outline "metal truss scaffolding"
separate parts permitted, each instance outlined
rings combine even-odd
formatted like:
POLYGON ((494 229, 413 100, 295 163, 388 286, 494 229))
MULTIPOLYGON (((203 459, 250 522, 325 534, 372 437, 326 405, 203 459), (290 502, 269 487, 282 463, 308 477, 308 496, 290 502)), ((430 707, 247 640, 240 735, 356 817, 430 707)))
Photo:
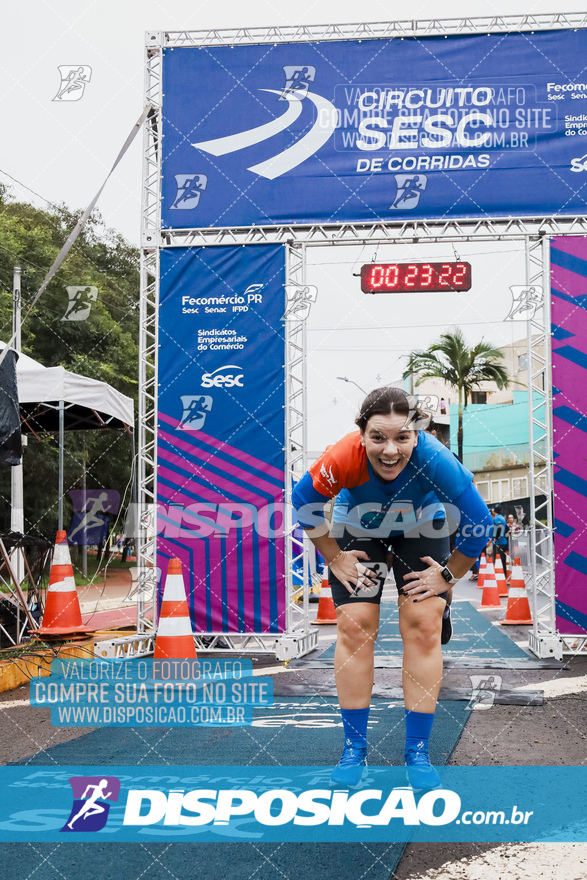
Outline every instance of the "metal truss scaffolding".
MULTIPOLYGON (((569 29, 587 27, 587 14, 582 12, 560 13, 544 14, 500 15, 445 19, 427 19, 362 23, 252 28, 212 29, 197 31, 175 31, 161 32, 160 38, 163 45, 171 47, 198 46, 230 46, 258 44, 296 43, 353 40, 360 41, 374 39, 480 34, 569 29)), ((155 33, 151 39, 157 40, 155 33)))
POLYGON ((530 572, 527 587, 532 609, 533 626, 529 634, 529 646, 537 656, 562 658, 562 642, 555 630, 554 599, 554 529, 552 498, 552 401, 550 311, 550 239, 545 236, 526 240, 526 282, 529 288, 537 285, 543 290, 542 304, 527 321, 528 395, 530 514, 530 572), (544 502, 537 503, 536 494, 544 495, 544 502))
POLYGON ((144 636, 144 653, 152 651, 152 634, 156 624, 157 576, 155 566, 157 414, 157 372, 159 265, 158 231, 160 227, 160 188, 161 170, 160 141, 161 77, 162 60, 160 48, 146 47, 145 94, 151 109, 144 131, 142 217, 141 286, 139 320, 140 324, 138 455, 138 476, 139 498, 135 528, 137 544, 137 635, 144 636))
MULTIPOLYGON (((529 644, 536 655, 561 657, 564 650, 587 646, 587 637, 573 637, 573 643, 555 630, 553 541, 549 246, 552 235, 587 235, 587 217, 509 217, 474 220, 434 220, 304 225, 300 224, 215 228, 161 229, 161 159, 160 152, 163 49, 187 46, 205 47, 414 37, 484 33, 528 32, 587 27, 586 13, 558 13, 554 14, 390 22, 365 24, 194 31, 155 31, 146 33, 145 93, 151 109, 144 135, 140 328, 139 453, 138 603, 137 635, 143 637, 145 652, 152 650, 152 637, 156 624, 157 577, 155 568, 157 425, 157 385, 159 254, 161 248, 283 243, 285 249, 287 285, 301 287, 305 281, 307 247, 344 244, 523 240, 526 244, 528 285, 542 285, 544 305, 528 323, 530 458, 532 536, 530 584, 534 621, 529 644), (547 525, 537 538, 534 524, 540 519, 547 525), (536 505, 535 492, 547 495, 544 503, 536 505)), ((302 655, 316 645, 317 631, 309 626, 308 588, 309 576, 308 547, 294 541, 291 502, 292 480, 306 470, 306 359, 305 322, 292 313, 285 322, 286 391, 285 408, 286 438, 286 507, 288 511, 286 550, 286 627, 280 636, 259 633, 197 634, 198 651, 275 652, 280 659, 302 655), (302 587, 295 586, 293 565, 303 560, 302 587)))
MULTIPOLYGON (((302 315, 295 309, 296 297, 295 292, 288 299, 285 325, 286 341, 286 400, 285 404, 286 422, 286 468, 285 499, 287 515, 286 528, 286 632, 276 646, 276 655, 279 660, 302 655, 317 645, 317 630, 309 628, 308 580, 309 574, 308 539, 304 536, 301 544, 293 539, 294 526, 291 499, 293 484, 306 470, 307 431, 306 400, 307 379, 306 372, 306 325, 302 315), (302 584, 298 589, 294 588, 295 562, 301 562, 302 584)), ((286 283, 287 290, 303 290, 306 278, 306 262, 305 245, 287 244, 286 283)))
POLYGON ((411 244, 427 242, 523 240, 527 238, 541 238, 545 236, 572 235, 587 235, 587 217, 583 215, 575 217, 550 217, 546 218, 526 217, 487 218, 477 220, 431 220, 336 224, 186 229, 161 230, 158 239, 161 247, 184 247, 282 243, 316 245, 398 243, 411 244))

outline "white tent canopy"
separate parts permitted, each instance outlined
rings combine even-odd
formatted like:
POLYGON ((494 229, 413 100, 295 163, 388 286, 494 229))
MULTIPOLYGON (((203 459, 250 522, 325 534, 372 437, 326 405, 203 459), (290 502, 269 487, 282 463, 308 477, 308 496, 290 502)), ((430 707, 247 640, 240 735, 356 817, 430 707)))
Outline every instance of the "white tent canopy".
MULTIPOLYGON (((70 372, 61 366, 47 368, 21 352, 17 362, 17 379, 20 415, 22 430, 33 434, 50 433, 58 435, 59 454, 58 529, 63 528, 63 473, 64 431, 108 428, 125 429, 131 434, 134 460, 134 404, 132 399, 124 395, 104 382, 70 372)), ((22 464, 12 468, 11 529, 23 533, 24 525, 22 479, 22 464)), ((0 342, 0 350, 4 349, 6 343, 0 342)))
MULTIPOLYGON (((17 365, 17 376, 19 400, 20 407, 31 414, 31 430, 36 431, 34 423, 41 420, 44 404, 50 404, 52 410, 62 400, 68 410, 74 406, 77 417, 76 428, 95 428, 103 426, 116 427, 126 426, 132 428, 134 421, 134 404, 132 399, 124 395, 104 382, 73 373, 61 366, 47 368, 21 352, 17 365)), ((4 343, 0 341, 0 350, 4 348, 4 343)), ((70 429, 74 425, 65 425, 70 429)), ((26 431, 26 420, 23 426, 26 431)))

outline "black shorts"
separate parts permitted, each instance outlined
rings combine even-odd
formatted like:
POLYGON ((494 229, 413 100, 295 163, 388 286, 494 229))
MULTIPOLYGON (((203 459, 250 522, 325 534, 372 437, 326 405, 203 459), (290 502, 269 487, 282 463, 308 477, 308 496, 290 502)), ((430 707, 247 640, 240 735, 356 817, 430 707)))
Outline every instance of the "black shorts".
MULTIPOLYGON (((389 538, 384 538, 356 536, 345 530, 341 538, 337 538, 337 542, 342 550, 364 550, 368 555, 370 560, 360 560, 364 565, 374 569, 379 575, 376 587, 358 591, 358 594, 351 595, 347 589, 329 569, 329 582, 335 607, 343 604, 361 602, 380 604, 383 588, 387 573, 387 557, 389 550, 393 551, 392 567, 399 595, 403 593, 403 587, 411 582, 404 581, 402 576, 411 572, 424 570, 428 566, 420 557, 429 556, 439 563, 445 564, 450 556, 450 541, 447 535, 436 538, 409 533, 389 538)), ((433 527, 439 530, 444 527, 444 520, 436 520, 433 527)), ((446 600, 448 595, 448 590, 438 595, 446 600)))

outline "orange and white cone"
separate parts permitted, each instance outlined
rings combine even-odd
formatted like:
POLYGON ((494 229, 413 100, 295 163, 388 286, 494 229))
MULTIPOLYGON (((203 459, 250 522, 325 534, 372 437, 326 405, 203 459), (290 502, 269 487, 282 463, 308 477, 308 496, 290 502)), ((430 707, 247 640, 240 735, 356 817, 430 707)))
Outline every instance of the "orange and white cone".
POLYGON ((509 589, 509 593, 505 619, 500 622, 503 625, 527 625, 532 624, 532 620, 523 573, 519 557, 515 557, 512 572, 509 589))
POLYGON ((169 563, 163 598, 160 611, 154 654, 154 659, 193 659, 197 657, 193 633, 190 619, 180 559, 172 558, 169 563))
POLYGON ((82 622, 81 611, 74 577, 66 531, 58 530, 56 537, 56 542, 50 572, 49 584, 46 598, 42 624, 38 629, 32 631, 32 635, 55 636, 93 631, 91 627, 84 626, 82 622))
POLYGON ((494 570, 493 561, 487 563, 483 587, 482 599, 479 608, 488 608, 501 607, 497 583, 494 570))
POLYGON ((479 568, 479 572, 477 581, 476 586, 477 589, 483 589, 484 581, 486 576, 487 566, 487 561, 485 552, 483 552, 482 557, 480 561, 479 568))
POLYGON ((337 620, 335 608, 333 600, 331 587, 328 581, 328 566, 324 566, 317 615, 312 624, 336 624, 337 620))
POLYGON ((498 593, 500 597, 508 597, 508 591, 507 584, 502 564, 501 557, 497 554, 495 564, 495 576, 498 588, 498 593))
POLYGON ((506 552, 506 582, 509 582, 512 572, 512 567, 509 552, 506 552))

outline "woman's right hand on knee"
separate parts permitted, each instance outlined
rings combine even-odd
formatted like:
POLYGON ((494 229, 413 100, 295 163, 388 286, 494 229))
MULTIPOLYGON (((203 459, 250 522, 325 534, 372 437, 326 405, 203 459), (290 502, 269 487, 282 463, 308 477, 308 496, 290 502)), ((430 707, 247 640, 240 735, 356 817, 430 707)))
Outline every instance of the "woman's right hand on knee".
POLYGON ((371 586, 377 582, 377 576, 372 570, 360 564, 358 560, 369 560, 370 558, 365 551, 357 550, 350 550, 342 552, 329 567, 338 579, 352 595, 356 594, 358 588, 365 586, 371 586))

